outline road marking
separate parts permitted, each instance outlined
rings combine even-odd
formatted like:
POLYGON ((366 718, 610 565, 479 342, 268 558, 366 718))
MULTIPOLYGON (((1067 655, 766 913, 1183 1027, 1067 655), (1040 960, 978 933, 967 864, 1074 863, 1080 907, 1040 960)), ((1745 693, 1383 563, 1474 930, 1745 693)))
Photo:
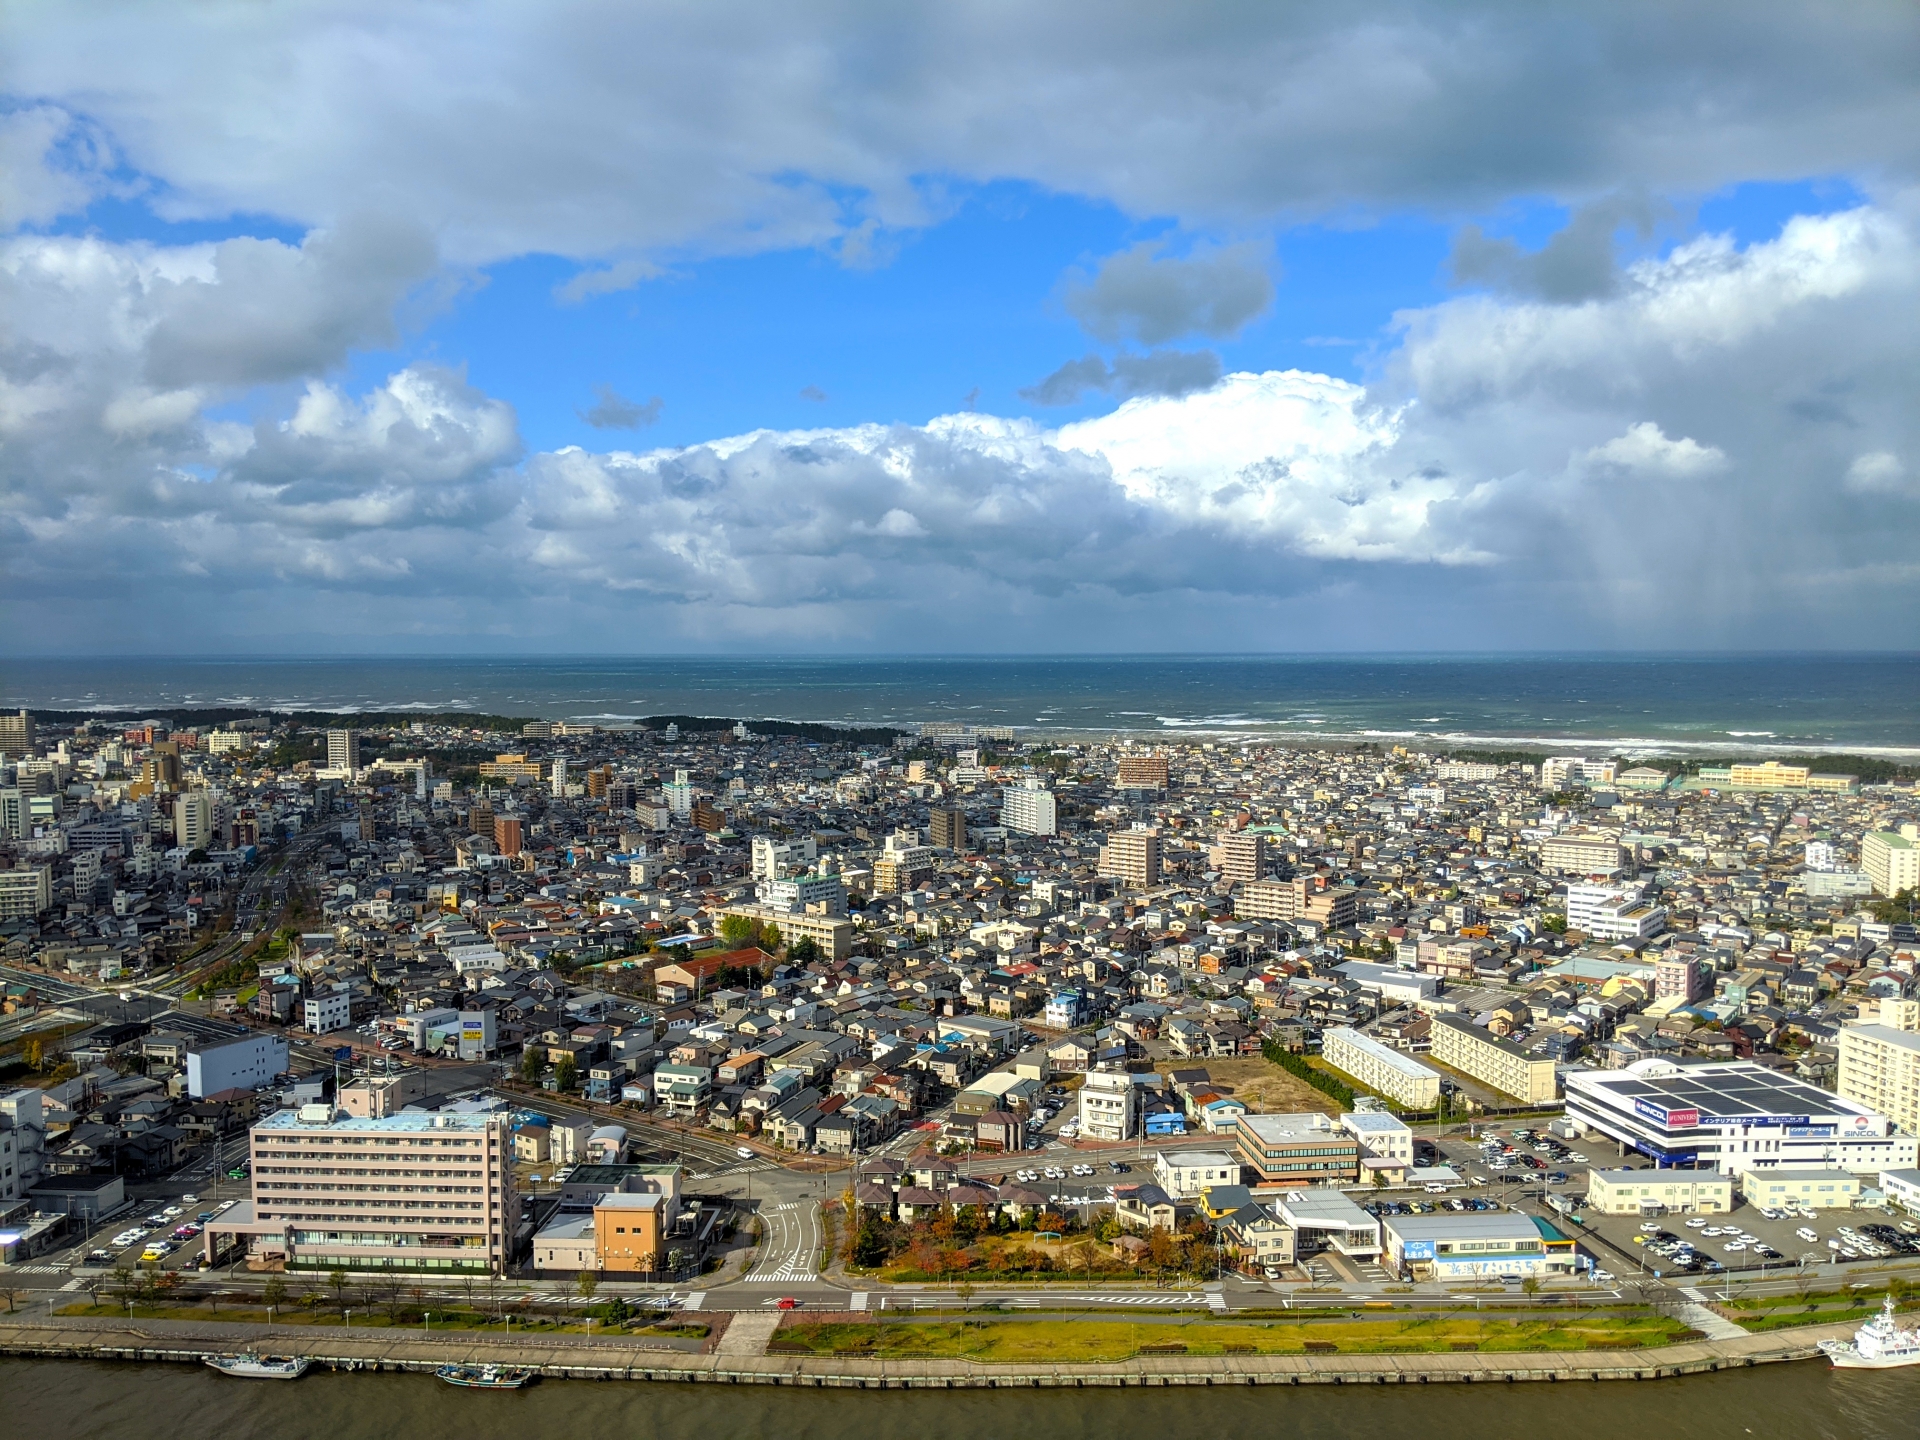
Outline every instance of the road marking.
POLYGON ((861 1312, 869 1310, 869 1292, 854 1292, 851 1298, 849 1309, 853 1311, 861 1312))
POLYGON ((707 1292, 702 1291, 689 1294, 679 1308, 689 1311, 702 1310, 707 1296, 707 1292))

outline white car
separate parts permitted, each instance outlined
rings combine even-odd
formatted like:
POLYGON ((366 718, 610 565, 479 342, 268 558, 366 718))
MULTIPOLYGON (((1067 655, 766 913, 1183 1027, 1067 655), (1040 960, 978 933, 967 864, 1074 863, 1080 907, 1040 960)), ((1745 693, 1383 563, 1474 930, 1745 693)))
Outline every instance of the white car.
POLYGON ((1684 1222, 1687 1228, 1697 1230, 1702 1229, 1708 1225, 1707 1220, 1695 1217, 1684 1222))
POLYGON ((1641 1232, 1649 1234, 1654 1234, 1659 1232, 1662 1227, 1656 1222, 1643 1222, 1638 1228, 1641 1232))
POLYGON ((1820 1238, 1816 1232, 1805 1226, 1799 1228, 1794 1232, 1797 1238, 1807 1243, 1817 1243, 1820 1238))

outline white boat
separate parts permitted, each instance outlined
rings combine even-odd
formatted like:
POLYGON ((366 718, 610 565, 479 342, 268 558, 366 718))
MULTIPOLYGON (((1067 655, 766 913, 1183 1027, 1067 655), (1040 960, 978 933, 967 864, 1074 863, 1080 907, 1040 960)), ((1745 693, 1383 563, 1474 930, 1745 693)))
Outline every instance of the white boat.
POLYGON ((1817 1343, 1836 1368, 1894 1368, 1920 1364, 1920 1330, 1902 1329, 1897 1324, 1894 1299, 1890 1293, 1885 1300, 1882 1311, 1860 1327, 1852 1340, 1824 1340, 1817 1343))
POLYGON ((205 1363, 221 1373, 238 1377, 290 1380, 298 1378, 305 1373, 311 1362, 305 1357, 259 1355, 251 1352, 212 1355, 205 1358, 205 1363))
POLYGON ((435 1373, 442 1381, 462 1388, 517 1389, 527 1385, 534 1377, 533 1369, 526 1367, 514 1367, 491 1364, 472 1365, 450 1364, 438 1368, 435 1373))

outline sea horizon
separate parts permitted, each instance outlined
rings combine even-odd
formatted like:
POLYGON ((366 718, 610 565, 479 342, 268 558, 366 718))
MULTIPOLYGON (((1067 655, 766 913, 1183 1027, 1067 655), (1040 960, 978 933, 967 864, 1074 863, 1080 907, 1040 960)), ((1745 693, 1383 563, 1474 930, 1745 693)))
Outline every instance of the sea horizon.
POLYGON ((1604 747, 1629 755, 1852 753, 1893 758, 1920 757, 1920 656, 1905 652, 1461 652, 1136 654, 861 655, 146 656, 0 660, 0 704, 13 708, 111 713, 231 707, 276 712, 491 714, 621 724, 665 714, 904 728, 936 720, 1009 728, 1022 738, 1096 733, 1297 743, 1402 743, 1450 748, 1604 747))

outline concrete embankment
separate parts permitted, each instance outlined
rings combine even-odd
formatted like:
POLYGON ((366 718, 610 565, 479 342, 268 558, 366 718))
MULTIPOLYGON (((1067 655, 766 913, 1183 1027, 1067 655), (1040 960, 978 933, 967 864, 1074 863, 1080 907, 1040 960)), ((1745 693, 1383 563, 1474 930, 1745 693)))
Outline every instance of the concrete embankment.
POLYGON ((1852 1334, 1853 1322, 1634 1351, 1205 1357, 1156 1355, 1115 1363, 986 1365, 962 1360, 898 1360, 741 1354, 732 1346, 697 1355, 648 1348, 615 1338, 433 1336, 291 1328, 208 1327, 160 1321, 65 1324, 55 1321, 0 1323, 0 1354, 42 1358, 199 1363, 209 1354, 250 1347, 309 1356, 319 1368, 425 1373, 452 1361, 529 1366, 545 1377, 590 1380, 642 1380, 872 1389, 1021 1388, 1550 1382, 1660 1379, 1811 1358, 1819 1339, 1852 1334))

